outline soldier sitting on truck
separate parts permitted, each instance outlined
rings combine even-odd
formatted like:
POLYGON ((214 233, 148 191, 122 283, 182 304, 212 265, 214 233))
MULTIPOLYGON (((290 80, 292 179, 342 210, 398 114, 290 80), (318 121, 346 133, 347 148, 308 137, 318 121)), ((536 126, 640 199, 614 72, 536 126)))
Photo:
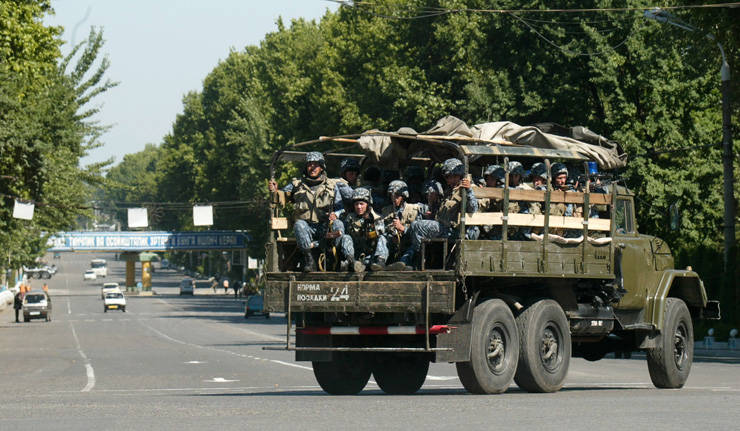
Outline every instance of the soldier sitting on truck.
POLYGON ((394 180, 389 185, 388 190, 388 194, 390 198, 391 204, 383 208, 382 215, 391 256, 396 257, 409 240, 406 234, 411 223, 417 220, 423 219, 423 214, 427 212, 427 205, 420 203, 407 203, 410 193, 407 184, 401 180, 394 180))
POLYGON ((441 203, 441 199, 444 194, 444 190, 441 184, 435 180, 429 180, 424 183, 422 190, 426 203, 426 211, 423 215, 424 219, 434 220, 441 203))
MULTIPOLYGON (((505 171, 500 165, 488 165, 482 174, 487 187, 496 188, 503 188, 505 177, 505 171)), ((500 199, 488 198, 479 199, 479 212, 498 212, 502 211, 503 203, 500 199)), ((487 239, 496 240, 500 240, 502 236, 500 226, 492 226, 488 225, 482 227, 482 236, 487 239)), ((510 211, 518 212, 518 205, 514 202, 510 202, 509 207, 510 211)))
POLYGON ((358 185, 358 181, 360 170, 359 164, 355 159, 347 158, 340 161, 340 179, 337 184, 338 189, 340 193, 335 195, 335 207, 339 207, 343 206, 346 210, 350 211, 352 207, 352 195, 353 191, 358 185))
POLYGON ((383 220, 372 208, 372 197, 369 189, 363 188, 356 188, 352 196, 354 210, 345 214, 343 221, 344 233, 339 240, 339 247, 344 258, 346 267, 358 273, 364 272, 367 265, 374 271, 384 270, 388 254, 387 241, 385 235, 383 220))
POLYGON ((293 179, 291 183, 279 190, 276 182, 271 179, 269 183, 269 192, 278 194, 279 202, 285 203, 288 199, 293 202, 295 223, 294 230, 297 245, 303 256, 303 272, 316 271, 316 264, 311 251, 317 248, 329 229, 329 213, 342 208, 335 207, 335 196, 339 191, 337 185, 339 180, 326 177, 324 156, 319 152, 308 152, 306 156, 302 179, 293 179))
MULTIPOLYGON (((454 238, 457 233, 456 229, 459 224, 463 193, 466 193, 467 201, 466 211, 472 214, 478 210, 478 202, 473 192, 470 181, 465 175, 463 163, 459 160, 453 158, 445 161, 442 168, 442 172, 448 187, 444 194, 442 202, 434 220, 417 220, 411 224, 409 234, 411 238, 411 246, 407 248, 400 260, 408 270, 412 265, 415 254, 420 251, 423 239, 440 238, 454 238)), ((478 231, 475 226, 466 232, 466 239, 477 239, 478 231)))

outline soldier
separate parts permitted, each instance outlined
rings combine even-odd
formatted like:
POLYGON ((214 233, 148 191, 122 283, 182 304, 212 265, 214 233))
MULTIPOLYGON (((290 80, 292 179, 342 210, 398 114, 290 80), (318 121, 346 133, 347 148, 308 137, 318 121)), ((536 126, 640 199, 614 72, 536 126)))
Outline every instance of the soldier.
POLYGON ((405 235, 411 223, 418 219, 423 219, 423 214, 427 212, 427 205, 420 203, 407 203, 410 193, 407 185, 404 181, 398 180, 394 180, 389 184, 388 193, 391 204, 382 209, 382 214, 389 246, 392 251, 391 255, 396 256, 401 248, 404 239, 409 237, 405 235))
MULTIPOLYGON (((500 188, 504 187, 505 175, 505 171, 500 165, 488 165, 482 174, 487 187, 500 188)), ((479 206, 479 211, 484 212, 498 212, 502 211, 503 203, 500 199, 486 198, 478 200, 479 206)), ((493 240, 500 240, 502 236, 501 231, 501 226, 495 226, 487 225, 482 227, 482 234, 485 238, 493 240)), ((512 207, 515 207, 514 211, 518 212, 518 205, 514 202, 510 202, 509 207, 511 213, 512 207)))
POLYGON ((382 218, 372 209, 372 197, 370 191, 365 188, 359 188, 354 191, 352 196, 354 211, 347 213, 343 221, 345 234, 340 237, 339 247, 348 266, 358 273, 363 272, 368 264, 373 271, 383 270, 388 256, 387 240, 384 234, 384 226, 382 218))
POLYGON ((444 194, 444 190, 442 186, 438 181, 433 180, 429 180, 424 183, 422 190, 426 200, 426 205, 427 209, 423 216, 424 219, 434 219, 441 203, 441 199, 444 194))
MULTIPOLYGON (((563 163, 556 163, 551 166, 552 182, 553 189, 568 192, 575 191, 567 184, 569 171, 563 163)), ((574 209, 573 204, 558 203, 551 205, 551 214, 561 216, 573 216, 574 209)), ((551 233, 562 236, 568 233, 560 227, 555 229, 550 229, 551 233)))
POLYGON ((298 247, 303 255, 303 272, 316 271, 316 264, 312 254, 313 249, 318 248, 329 227, 329 214, 342 208, 335 207, 335 196, 339 192, 337 184, 340 180, 327 178, 325 170, 325 161, 323 155, 319 152, 308 152, 306 156, 302 179, 295 179, 281 190, 278 189, 277 183, 271 179, 269 183, 269 191, 278 195, 279 202, 283 203, 289 200, 293 202, 294 208, 294 231, 298 247))
POLYGON ((345 158, 340 163, 340 180, 337 184, 340 193, 335 196, 335 207, 344 207, 346 210, 351 211, 352 203, 352 195, 353 191, 358 185, 358 181, 360 170, 359 162, 352 158, 345 158))
MULTIPOLYGON (((434 220, 417 220, 411 224, 409 234, 411 238, 411 246, 407 248, 400 260, 408 270, 411 265, 414 257, 421 248, 422 239, 431 238, 452 238, 456 233, 456 229, 459 224, 463 193, 467 193, 467 213, 473 213, 478 210, 478 203, 472 190, 470 180, 464 176, 464 166, 460 160, 452 158, 445 161, 442 168, 442 172, 448 187, 445 192, 439 209, 434 220)), ((476 230, 470 230, 466 233, 466 237, 477 237, 476 230)))

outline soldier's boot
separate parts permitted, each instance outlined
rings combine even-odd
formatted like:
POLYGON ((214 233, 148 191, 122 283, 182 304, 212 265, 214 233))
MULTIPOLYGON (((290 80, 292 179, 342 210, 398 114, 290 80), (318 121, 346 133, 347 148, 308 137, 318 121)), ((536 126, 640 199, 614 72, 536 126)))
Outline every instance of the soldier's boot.
POLYGON ((370 266, 370 270, 373 271, 383 271, 386 267, 386 259, 384 258, 379 257, 375 259, 375 261, 370 266))
POLYGON ((304 263, 303 268, 303 272, 313 272, 317 271, 316 265, 315 261, 311 252, 311 250, 304 250, 303 253, 304 263))
POLYGON ((354 268, 355 260, 353 257, 346 257, 346 259, 342 260, 340 264, 340 271, 343 272, 349 271, 354 268))
POLYGON ((361 261, 357 260, 353 262, 353 269, 355 273, 360 273, 364 272, 366 267, 365 266, 361 261))

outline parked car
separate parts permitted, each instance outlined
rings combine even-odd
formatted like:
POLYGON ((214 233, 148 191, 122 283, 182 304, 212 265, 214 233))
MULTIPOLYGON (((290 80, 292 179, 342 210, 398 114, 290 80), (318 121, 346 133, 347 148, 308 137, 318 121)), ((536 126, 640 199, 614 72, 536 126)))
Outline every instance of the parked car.
POLYGON ((106 312, 110 309, 119 309, 123 312, 126 312, 126 301, 123 293, 119 291, 120 292, 110 292, 105 294, 104 301, 104 312, 106 312))
POLYGON ((179 291, 179 295, 194 295, 195 285, 195 280, 188 278, 186 278, 180 282, 179 291))
POLYGON ((110 283, 104 283, 102 288, 101 289, 101 299, 105 299, 105 295, 109 293, 121 293, 120 287, 119 287, 118 283, 112 282, 108 282, 110 283))
POLYGON ((83 275, 83 280, 87 281, 88 280, 95 280, 97 279, 97 275, 95 271, 96 270, 90 269, 88 270, 86 270, 83 275))
POLYGON ((24 297, 22 306, 23 316, 23 321, 27 322, 33 319, 39 319, 43 318, 47 321, 51 321, 51 303, 47 294, 42 291, 29 291, 24 297))
POLYGON ((245 306, 245 310, 244 319, 248 318, 251 316, 260 315, 265 316, 266 320, 270 318, 270 312, 263 312, 263 294, 256 294, 248 297, 245 306))

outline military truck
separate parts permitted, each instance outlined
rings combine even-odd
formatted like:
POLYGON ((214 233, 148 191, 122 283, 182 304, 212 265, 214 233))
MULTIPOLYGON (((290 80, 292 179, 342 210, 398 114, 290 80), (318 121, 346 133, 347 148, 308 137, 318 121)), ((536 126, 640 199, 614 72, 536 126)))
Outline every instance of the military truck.
MULTIPOLYGON (((504 393, 513 381, 528 392, 555 392, 564 385, 571 356, 596 361, 611 352, 645 351, 651 380, 657 388, 681 388, 687 380, 692 365, 694 344, 693 319, 719 319, 719 302, 708 300, 701 278, 690 268, 676 270, 669 246, 660 238, 638 233, 633 194, 616 178, 604 187, 606 193, 593 193, 589 178, 583 192, 555 190, 523 190, 510 188, 508 170, 503 188, 474 187, 475 197, 502 200, 501 212, 466 214, 464 197, 456 239, 433 239, 424 241, 415 271, 337 272, 331 262, 334 251, 327 247, 322 254, 324 264, 319 272, 302 272, 294 239, 289 236, 289 221, 274 205, 270 223, 272 234, 267 246, 264 311, 287 313, 286 345, 263 347, 269 350, 295 351, 296 361, 311 361, 317 382, 329 394, 358 394, 372 376, 383 391, 390 394, 414 394, 424 383, 430 362, 454 362, 461 382, 470 393, 483 394, 504 393), (502 230, 501 240, 464 239, 467 226, 494 226, 502 230), (508 213, 511 201, 537 203, 543 208, 540 214, 508 213), (550 207, 561 203, 582 207, 582 216, 551 215, 550 207), (530 228, 534 240, 512 240, 510 231, 530 228), (575 239, 562 234, 564 230, 580 234, 575 239)), ((467 173, 481 172, 486 165, 514 160, 530 163, 543 160, 550 172, 550 162, 559 161, 578 166, 595 161, 604 171, 625 166, 626 157, 616 144, 585 129, 570 129, 570 135, 492 122, 470 128, 448 120, 448 124, 420 134, 408 129, 320 138, 277 153, 273 162, 301 160, 305 148, 323 151, 328 161, 355 156, 365 165, 376 165, 392 171, 411 163, 429 168, 449 157, 462 159, 467 173)))

